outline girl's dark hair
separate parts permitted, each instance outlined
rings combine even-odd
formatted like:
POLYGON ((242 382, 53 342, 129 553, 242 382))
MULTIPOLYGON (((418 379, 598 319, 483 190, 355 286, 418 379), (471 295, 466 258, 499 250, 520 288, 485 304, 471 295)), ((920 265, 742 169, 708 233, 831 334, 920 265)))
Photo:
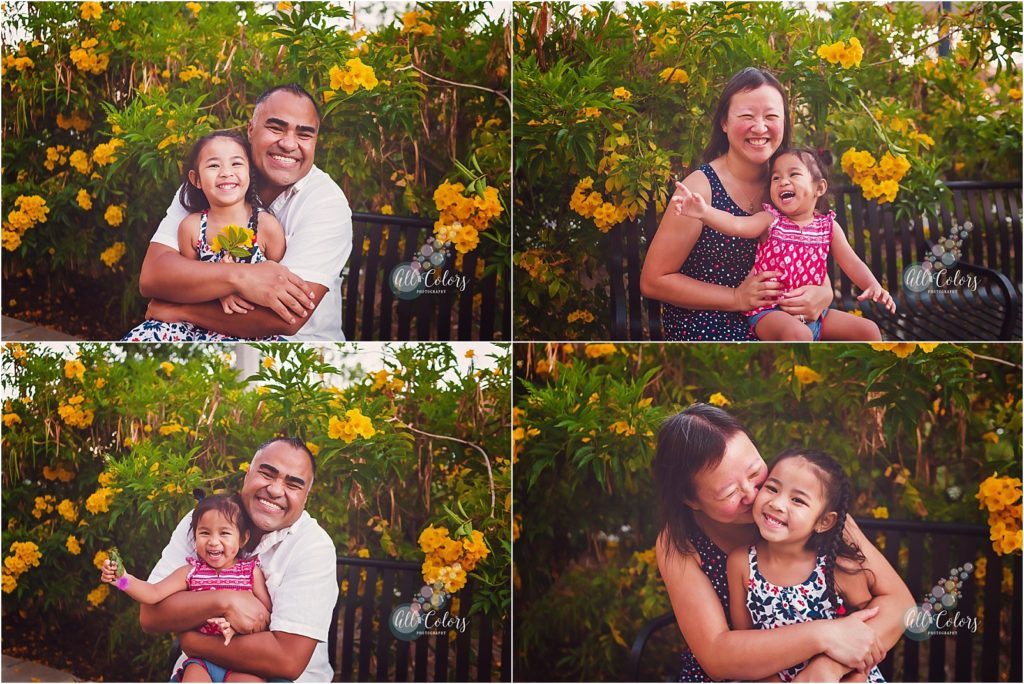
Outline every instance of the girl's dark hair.
MULTIPOLYGON (((856 545, 844 537, 845 524, 853 501, 853 487, 839 463, 831 457, 818 450, 794 448, 781 452, 772 462, 769 471, 782 461, 791 458, 802 458, 817 469, 825 494, 825 507, 823 513, 834 511, 837 515, 835 524, 823 533, 813 532, 805 548, 825 557, 825 581, 829 599, 833 608, 838 608, 837 589, 835 581, 835 571, 837 558, 842 557, 862 565, 866 558, 856 545)), ((858 571, 866 571, 863 567, 858 571)))
POLYGON ((199 171, 196 167, 200 155, 204 147, 215 138, 227 138, 236 142, 243 148, 249 167, 250 182, 245 195, 245 200, 255 207, 262 206, 256 191, 256 171, 252 162, 251 149, 247 140, 237 133, 227 130, 213 132, 199 139, 192 147, 188 154, 182 167, 181 188, 179 194, 179 200, 188 212, 194 213, 209 209, 210 205, 205 193, 191 182, 189 178, 189 171, 196 171, 198 176, 199 171))
POLYGON ((683 554, 692 552, 693 548, 689 540, 690 535, 698 529, 692 510, 684 501, 696 499, 696 486, 694 480, 697 473, 716 467, 723 458, 728 440, 738 434, 749 435, 743 426, 728 412, 708 404, 696 403, 666 420, 659 429, 656 452, 652 464, 660 516, 660 525, 670 545, 666 548, 683 554))
MULTIPOLYGON (((769 163, 769 170, 773 169, 777 160, 784 155, 789 154, 798 157, 808 169, 815 183, 824 179, 828 185, 830 161, 817 151, 806 148, 788 148, 782 145, 771 157, 769 163)), ((826 212, 829 207, 827 199, 828 191, 818 199, 816 209, 820 212, 826 212)))
POLYGON ((255 541, 254 527, 246 511, 238 494, 227 495, 221 494, 214 494, 203 497, 199 502, 193 512, 190 524, 190 533, 194 541, 199 522, 205 513, 212 511, 217 511, 237 526, 239 531, 240 552, 248 551, 255 541))
POLYGON ((707 163, 726 153, 729 148, 728 138, 722 129, 722 125, 728 114, 732 98, 736 93, 754 90, 766 85, 773 87, 781 94, 783 103, 784 129, 780 148, 788 148, 791 140, 791 130, 789 102, 785 89, 775 76, 764 70, 752 67, 747 67, 736 73, 725 86, 719 99, 712 121, 711 138, 703 154, 703 161, 707 163))

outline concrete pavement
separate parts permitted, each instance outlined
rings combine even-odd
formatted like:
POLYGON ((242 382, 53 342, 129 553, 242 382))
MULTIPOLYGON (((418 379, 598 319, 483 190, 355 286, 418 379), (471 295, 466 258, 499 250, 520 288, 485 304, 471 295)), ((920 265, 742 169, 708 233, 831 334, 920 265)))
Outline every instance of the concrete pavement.
POLYGON ((78 338, 59 331, 15 319, 8 316, 2 316, 2 328, 0 336, 4 342, 31 341, 74 341, 78 338))
POLYGON ((3 654, 2 659, 2 667, 0 667, 0 679, 4 682, 77 682, 84 681, 71 674, 37 663, 3 654))

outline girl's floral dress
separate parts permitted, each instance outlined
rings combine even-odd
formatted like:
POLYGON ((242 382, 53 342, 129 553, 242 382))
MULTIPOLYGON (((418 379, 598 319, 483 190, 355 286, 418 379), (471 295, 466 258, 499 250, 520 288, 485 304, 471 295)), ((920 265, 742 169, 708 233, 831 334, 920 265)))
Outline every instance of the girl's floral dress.
MULTIPOLYGON (((151 319, 143 322, 127 333, 120 341, 133 342, 190 342, 279 341, 283 339, 279 336, 260 338, 241 338, 218 333, 187 322, 170 323, 158 320, 151 319)), ((207 236, 207 212, 203 211, 201 215, 200 234, 195 246, 200 260, 214 263, 224 261, 227 256, 226 251, 213 251, 207 236)), ((238 263, 260 263, 268 260, 258 243, 258 216, 260 209, 255 209, 246 227, 253 233, 253 247, 250 256, 242 259, 234 258, 238 263)))
MULTIPOLYGON (((819 556, 809 577, 799 585, 783 587, 771 583, 759 572, 756 546, 750 545, 748 555, 750 569, 746 605, 756 628, 765 629, 823 619, 834 619, 846 613, 841 596, 837 596, 838 606, 833 606, 828 596, 825 578, 825 556, 819 556)), ((790 682, 806 666, 806 662, 782 671, 779 675, 782 681, 790 682)), ((868 675, 868 682, 885 682, 878 668, 874 666, 868 675)))

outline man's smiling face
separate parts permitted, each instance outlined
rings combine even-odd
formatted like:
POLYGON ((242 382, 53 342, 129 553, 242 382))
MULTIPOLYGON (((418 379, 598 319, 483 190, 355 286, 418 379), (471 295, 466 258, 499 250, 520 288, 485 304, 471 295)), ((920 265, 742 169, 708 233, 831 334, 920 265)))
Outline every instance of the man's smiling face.
POLYGON ((309 454, 285 442, 273 442, 256 454, 246 475, 240 495, 247 512, 257 528, 265 533, 289 527, 299 518, 304 508, 313 479, 313 473, 309 454))
POLYGON ((248 127, 253 161, 261 176, 261 193, 265 187, 273 197, 307 175, 313 165, 319 122, 315 107, 308 98, 286 91, 275 91, 256 107, 248 127))

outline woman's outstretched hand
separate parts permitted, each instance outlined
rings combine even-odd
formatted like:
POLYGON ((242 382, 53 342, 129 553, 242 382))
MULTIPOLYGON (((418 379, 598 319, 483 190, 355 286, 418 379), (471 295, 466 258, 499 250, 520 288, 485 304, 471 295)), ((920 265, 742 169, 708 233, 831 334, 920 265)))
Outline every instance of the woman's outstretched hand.
POLYGON ((849 616, 827 622, 822 625, 832 630, 829 640, 830 646, 823 652, 829 657, 859 672, 866 672, 879 663, 885 655, 874 629, 864 623, 878 614, 878 607, 873 607, 856 612, 849 616))
POLYGON ((735 311, 750 311, 768 305, 774 305, 782 293, 782 285, 776 279, 782 274, 776 271, 765 271, 757 274, 752 269, 748 276, 734 291, 735 311))
POLYGON ((101 571, 101 581, 107 583, 113 583, 116 581, 117 563, 108 559, 103 562, 103 567, 101 571))

